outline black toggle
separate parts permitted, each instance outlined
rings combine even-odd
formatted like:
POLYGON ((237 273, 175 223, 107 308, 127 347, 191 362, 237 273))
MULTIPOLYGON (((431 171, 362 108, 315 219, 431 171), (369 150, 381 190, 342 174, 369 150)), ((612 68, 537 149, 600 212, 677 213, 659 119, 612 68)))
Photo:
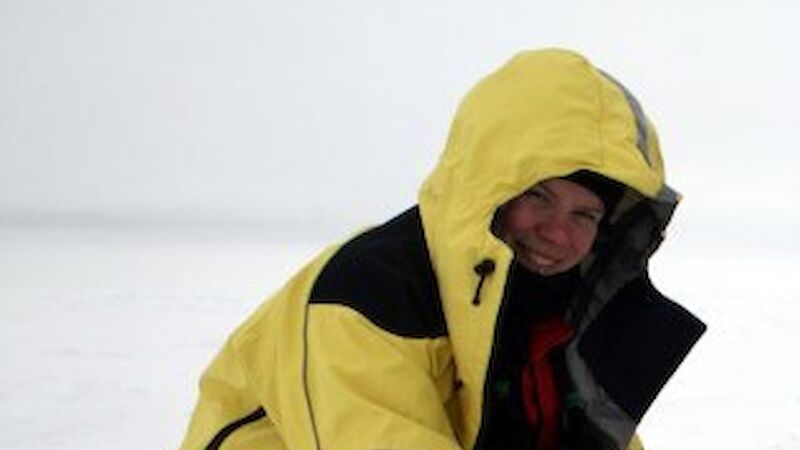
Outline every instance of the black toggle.
POLYGON ((474 272, 481 277, 478 285, 476 289, 475 295, 471 303, 476 306, 480 304, 480 292, 483 286, 485 280, 487 276, 494 272, 496 266, 494 260, 488 259, 483 259, 480 263, 474 266, 474 272))
POLYGON ((474 270, 478 275, 485 276, 490 274, 494 272, 496 266, 494 261, 490 259, 485 259, 475 266, 474 265, 474 270))

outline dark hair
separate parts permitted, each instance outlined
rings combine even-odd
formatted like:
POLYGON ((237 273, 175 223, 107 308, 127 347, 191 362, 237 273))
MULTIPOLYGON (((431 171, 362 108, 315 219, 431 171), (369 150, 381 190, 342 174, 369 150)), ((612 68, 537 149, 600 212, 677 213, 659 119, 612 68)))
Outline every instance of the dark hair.
POLYGON ((626 186, 614 180, 608 178, 604 176, 588 170, 581 170, 562 178, 577 183, 596 194, 600 198, 604 205, 606 216, 610 215, 614 210, 625 192, 626 186))

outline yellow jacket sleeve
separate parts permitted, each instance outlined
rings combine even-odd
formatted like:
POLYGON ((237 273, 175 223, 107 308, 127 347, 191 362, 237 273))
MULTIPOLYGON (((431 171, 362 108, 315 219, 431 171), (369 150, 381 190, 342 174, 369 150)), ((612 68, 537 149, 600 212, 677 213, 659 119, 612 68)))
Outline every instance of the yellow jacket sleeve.
POLYGON ((453 368, 446 338, 411 338, 394 335, 375 325, 357 312, 343 305, 311 305, 308 319, 306 377, 308 399, 319 448, 327 450, 365 449, 452 450, 459 449, 445 406, 452 391, 453 368))

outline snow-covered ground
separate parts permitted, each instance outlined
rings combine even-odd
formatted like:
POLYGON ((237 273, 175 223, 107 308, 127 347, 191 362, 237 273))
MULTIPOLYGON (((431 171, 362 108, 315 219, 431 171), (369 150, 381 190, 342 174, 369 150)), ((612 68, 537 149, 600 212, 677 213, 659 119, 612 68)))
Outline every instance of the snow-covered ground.
MULTIPOLYGON (((178 446, 193 406, 197 377, 234 326, 304 261, 323 247, 324 242, 276 240, 267 236, 166 231, 26 229, 0 228, 0 356, 4 362, 0 377, 0 425, 4 435, 2 447, 7 450, 76 449, 170 449, 178 446)), ((657 285, 708 322, 711 327, 648 414, 641 431, 648 448, 666 450, 705 449, 800 449, 800 430, 795 426, 800 413, 800 363, 795 355, 800 289, 792 280, 799 266, 786 250, 746 254, 721 253, 668 241, 652 264, 657 285)))

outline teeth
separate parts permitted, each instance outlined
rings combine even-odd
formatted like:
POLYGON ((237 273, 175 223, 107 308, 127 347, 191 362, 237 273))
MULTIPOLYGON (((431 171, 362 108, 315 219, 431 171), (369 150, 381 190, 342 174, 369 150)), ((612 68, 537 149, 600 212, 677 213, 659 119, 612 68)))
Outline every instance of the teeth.
POLYGON ((533 255, 533 259, 538 265, 545 266, 549 266, 555 264, 556 261, 552 259, 539 255, 533 255))
POLYGON ((529 259, 539 266, 543 268, 555 265, 557 263, 556 259, 545 256, 538 253, 531 247, 521 242, 517 242, 522 252, 528 255, 529 259))

